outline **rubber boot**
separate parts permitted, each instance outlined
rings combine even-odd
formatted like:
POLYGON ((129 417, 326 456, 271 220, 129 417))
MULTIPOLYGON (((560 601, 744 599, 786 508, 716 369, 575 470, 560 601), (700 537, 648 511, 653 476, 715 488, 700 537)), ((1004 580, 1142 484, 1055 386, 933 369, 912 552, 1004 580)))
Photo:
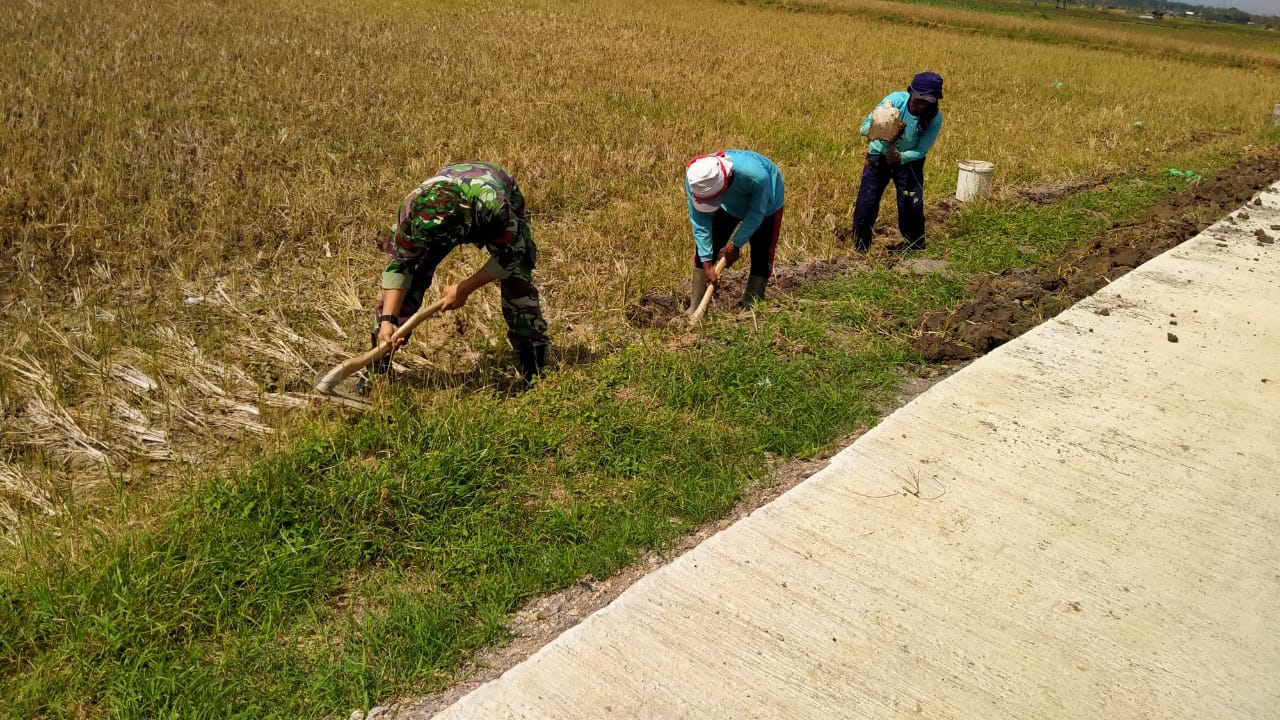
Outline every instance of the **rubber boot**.
POLYGON ((691 283, 690 304, 685 313, 690 316, 696 309, 701 302, 706 290, 706 277, 704 271, 700 268, 695 268, 692 273, 691 278, 691 283))
POLYGON ((544 344, 523 346, 516 351, 516 357, 520 372, 525 382, 531 382, 536 377, 542 374, 546 364, 548 345, 544 344))
POLYGON ((870 251, 871 245, 871 238, 859 236, 856 227, 853 232, 855 239, 855 251, 860 254, 866 254, 870 251))
POLYGON ((757 302, 763 300, 768 281, 768 278, 763 276, 749 275, 747 281, 742 300, 742 307, 749 308, 757 302))

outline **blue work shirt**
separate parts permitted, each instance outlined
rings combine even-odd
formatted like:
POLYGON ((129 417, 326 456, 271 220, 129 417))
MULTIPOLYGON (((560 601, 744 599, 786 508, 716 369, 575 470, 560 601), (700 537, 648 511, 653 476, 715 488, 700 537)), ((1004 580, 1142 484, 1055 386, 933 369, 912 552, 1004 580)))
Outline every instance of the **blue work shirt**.
MULTIPOLYGON (((888 102, 898 109, 901 118, 905 123, 905 128, 901 137, 893 144, 900 154, 902 163, 908 163, 923 159, 936 140, 943 123, 943 114, 940 109, 926 129, 921 133, 919 119, 908 111, 909 92, 901 91, 889 94, 876 107, 888 102)), ((870 142, 870 154, 883 155, 887 147, 887 141, 877 140, 870 142)), ((867 135, 871 124, 870 112, 860 127, 860 134, 867 135)))
MULTIPOLYGON (((781 210, 784 203, 784 182, 779 168, 767 158, 757 152, 731 149, 723 152, 733 165, 730 185, 719 199, 721 209, 741 221, 731 242, 737 247, 744 247, 765 218, 781 210)), ((699 211, 694 207, 692 193, 686 178, 685 189, 689 207, 689 215, 699 259, 704 262, 712 261, 712 214, 699 211)))

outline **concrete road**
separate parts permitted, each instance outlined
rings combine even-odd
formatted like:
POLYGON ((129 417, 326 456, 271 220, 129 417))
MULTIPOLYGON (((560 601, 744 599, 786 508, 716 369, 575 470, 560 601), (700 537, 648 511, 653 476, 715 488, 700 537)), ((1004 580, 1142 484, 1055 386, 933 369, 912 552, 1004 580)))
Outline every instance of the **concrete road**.
POLYGON ((953 376, 889 417, 792 491, 653 574, 529 659, 437 716, 446 719, 765 718, 772 720, 851 718, 1029 718, 1280 718, 1280 245, 1259 244, 1256 230, 1280 237, 1280 190, 1277 184, 1237 222, 1224 221, 953 376))

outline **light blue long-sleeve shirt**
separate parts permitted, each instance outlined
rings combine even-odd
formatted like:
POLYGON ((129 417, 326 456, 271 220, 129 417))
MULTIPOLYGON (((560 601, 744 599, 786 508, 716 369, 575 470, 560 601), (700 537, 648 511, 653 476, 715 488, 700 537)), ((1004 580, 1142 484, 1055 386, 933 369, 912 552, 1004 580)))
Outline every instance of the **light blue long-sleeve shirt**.
MULTIPOLYGON (((731 149, 724 152, 733 165, 731 184, 719 200, 721 209, 741 221, 731 241, 738 248, 745 247, 764 219, 782 209, 784 202, 784 182, 779 168, 767 158, 757 152, 731 149)), ((700 260, 706 262, 713 260, 712 243, 712 214, 699 211, 694 207, 692 194, 686 178, 685 187, 694 238, 700 260)))
MULTIPOLYGON (((889 94, 876 107, 888 102, 898 109, 901 118, 906 124, 903 134, 893 145, 901 155, 901 163, 908 163, 923 159, 936 140, 943 123, 943 113, 939 110, 928 128, 921 132, 919 126, 919 119, 908 111, 909 92, 901 91, 889 94)), ((882 140, 870 141, 870 154, 884 155, 888 142, 882 140)), ((864 136, 868 134, 871 122, 870 112, 860 127, 860 133, 864 136)))

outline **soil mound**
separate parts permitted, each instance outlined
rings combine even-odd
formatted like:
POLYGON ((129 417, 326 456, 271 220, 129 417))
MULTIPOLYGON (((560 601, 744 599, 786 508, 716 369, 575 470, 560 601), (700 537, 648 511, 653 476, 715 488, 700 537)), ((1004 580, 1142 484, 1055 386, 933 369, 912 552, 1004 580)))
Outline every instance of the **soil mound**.
POLYGON ((922 318, 914 345, 927 362, 946 362, 969 359, 980 356, 1051 317, 1149 259, 1195 236, 1210 224, 1230 212, 1280 177, 1280 156, 1266 156, 1243 161, 1213 179, 1201 181, 1165 198, 1137 221, 1115 224, 1099 238, 1059 259, 1056 266, 1013 271, 975 277, 967 284, 970 298, 949 311, 936 312, 922 318))
POLYGON ((1114 174, 1075 180, 1058 183, 1017 188, 1012 191, 1012 197, 1036 205, 1048 204, 1075 193, 1104 186, 1108 182, 1115 178, 1114 174))
MULTIPOLYGON (((788 292, 806 284, 828 280, 869 266, 863 258, 839 257, 828 260, 818 260, 797 265, 776 267, 766 292, 766 298, 788 292)), ((677 293, 652 290, 643 295, 639 302, 627 308, 625 314, 631 325, 640 328, 667 328, 677 318, 682 316, 689 302, 689 287, 687 281, 677 293)), ((726 309, 736 307, 744 294, 747 273, 736 266, 725 275, 713 297, 711 308, 726 309)), ((750 264, 743 264, 744 269, 750 264)), ((739 263, 750 263, 745 260, 739 263)))
MULTIPOLYGON (((796 265, 775 267, 775 271, 766 291, 766 299, 794 291, 806 284, 825 281, 874 267, 889 269, 902 274, 926 274, 945 271, 950 265, 946 260, 897 256, 890 254, 871 259, 847 256, 809 262, 796 265)), ((687 283, 676 293, 650 290, 635 304, 626 309, 625 314, 630 324, 638 328, 666 328, 683 315, 689 301, 689 287, 687 283)), ((747 274, 739 270, 731 270, 722 281, 714 296, 710 308, 722 310, 736 308, 745 290, 747 274)))
POLYGON ((683 314, 686 307, 687 300, 680 299, 671 293, 652 290, 644 294, 637 304, 625 308, 625 313, 627 320, 632 326, 640 328, 666 328, 678 317, 683 314))

